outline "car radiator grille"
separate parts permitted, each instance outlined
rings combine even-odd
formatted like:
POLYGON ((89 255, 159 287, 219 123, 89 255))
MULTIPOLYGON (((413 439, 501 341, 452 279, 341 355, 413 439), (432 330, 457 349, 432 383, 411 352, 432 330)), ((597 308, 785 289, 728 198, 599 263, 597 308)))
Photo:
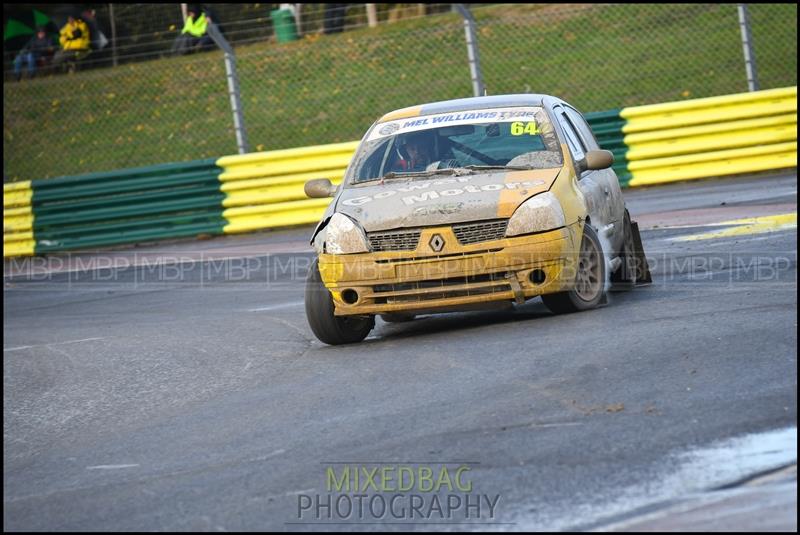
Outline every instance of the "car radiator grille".
POLYGON ((368 237, 372 250, 377 252, 384 251, 389 251, 412 250, 416 249, 421 235, 421 229, 414 229, 410 230, 403 230, 383 232, 374 232, 368 233, 368 237))
MULTIPOLYGON (((504 219, 472 223, 456 224, 451 227, 461 245, 465 245, 501 239, 505 236, 508 220, 504 219)), ((399 230, 367 233, 372 250, 376 252, 389 251, 402 251, 415 250, 418 246, 421 233, 421 229, 405 229, 399 230)))
POLYGON ((417 282, 376 285, 372 287, 372 292, 368 297, 375 299, 375 304, 394 304, 412 302, 418 302, 472 296, 511 292, 512 288, 508 281, 509 273, 501 272, 443 279, 418 281, 417 282))
POLYGON ((463 245, 471 244, 500 239, 505 236, 508 220, 504 219, 500 220, 487 221, 475 223, 459 224, 452 226, 453 231, 459 241, 463 245))

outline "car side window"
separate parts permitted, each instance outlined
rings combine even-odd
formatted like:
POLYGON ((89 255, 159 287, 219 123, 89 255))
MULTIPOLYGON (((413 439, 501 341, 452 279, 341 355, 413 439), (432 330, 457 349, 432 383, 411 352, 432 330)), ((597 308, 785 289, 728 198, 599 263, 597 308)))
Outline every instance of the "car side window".
POLYGON ((575 161, 579 161, 585 159, 586 148, 583 142, 580 138, 565 112, 563 107, 559 106, 554 108, 555 114, 564 133, 575 161))
POLYGON ((597 150, 600 148, 588 124, 581 114, 572 108, 567 107, 566 110, 570 122, 575 128, 582 139, 586 148, 589 150, 597 150))

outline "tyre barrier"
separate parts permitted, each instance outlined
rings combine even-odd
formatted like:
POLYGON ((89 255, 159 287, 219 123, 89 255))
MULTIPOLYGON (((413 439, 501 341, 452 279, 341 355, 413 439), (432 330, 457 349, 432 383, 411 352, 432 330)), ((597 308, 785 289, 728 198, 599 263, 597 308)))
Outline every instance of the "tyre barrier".
MULTIPOLYGON (((316 223, 323 214, 331 199, 307 199, 302 188, 307 180, 325 177, 339 184, 359 142, 351 142, 262 152, 108 172, 4 184, 4 257, 208 234, 238 233, 316 223)), ((797 86, 786 88, 634 107, 585 114, 601 147, 615 153, 614 168, 623 187, 644 186, 669 182, 797 167, 797 86)))

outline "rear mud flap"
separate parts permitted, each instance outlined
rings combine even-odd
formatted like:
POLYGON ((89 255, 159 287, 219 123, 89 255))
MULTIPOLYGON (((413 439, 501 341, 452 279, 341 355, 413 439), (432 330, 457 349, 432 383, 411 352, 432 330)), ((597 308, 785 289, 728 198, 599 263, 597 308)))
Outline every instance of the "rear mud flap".
POLYGON ((631 221, 631 226, 633 237, 635 254, 636 286, 652 284, 652 278, 646 256, 644 250, 637 222, 631 221))

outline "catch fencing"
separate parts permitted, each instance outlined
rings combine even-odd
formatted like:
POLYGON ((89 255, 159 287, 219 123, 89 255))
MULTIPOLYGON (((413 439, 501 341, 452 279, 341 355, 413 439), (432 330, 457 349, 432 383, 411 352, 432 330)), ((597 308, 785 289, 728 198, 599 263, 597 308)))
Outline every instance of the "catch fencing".
MULTIPOLYGON (((464 17, 446 5, 404 5, 409 14, 378 6, 376 26, 368 25, 365 4, 349 4, 344 32, 323 34, 321 12, 306 13, 298 40, 277 43, 266 3, 245 23, 226 21, 224 10, 218 19, 235 49, 243 128, 247 134, 249 153, 346 142, 359 138, 374 120, 393 108, 474 95, 474 76, 469 59, 474 56, 484 89, 490 94, 531 92, 557 95, 587 112, 747 92, 750 75, 745 62, 739 4, 514 4, 470 5, 476 56, 468 52, 464 17)), ((8 71, 4 85, 4 177, 7 182, 210 158, 238 152, 222 51, 217 50, 179 57, 167 57, 165 51, 178 32, 177 5, 172 5, 173 15, 157 13, 153 18, 160 34, 152 40, 162 48, 141 52, 129 37, 130 56, 121 47, 118 67, 89 63, 74 74, 50 74, 16 82, 8 71)), ((796 86, 797 44, 797 6, 793 4, 753 4, 747 6, 752 65, 760 89, 796 86)))

